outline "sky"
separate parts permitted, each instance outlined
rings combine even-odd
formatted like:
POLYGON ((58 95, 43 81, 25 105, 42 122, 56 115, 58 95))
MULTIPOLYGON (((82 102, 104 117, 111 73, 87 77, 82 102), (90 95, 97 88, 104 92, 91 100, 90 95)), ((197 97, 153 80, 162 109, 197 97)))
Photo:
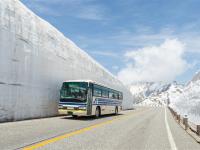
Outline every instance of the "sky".
POLYGON ((74 42, 108 70, 119 78, 123 82, 127 84, 144 81, 151 82, 155 82, 159 81, 168 82, 177 81, 181 83, 187 83, 193 77, 196 72, 200 71, 200 6, 200 0, 113 0, 21 0, 23 3, 39 16, 46 20, 54 26, 68 38, 74 42))

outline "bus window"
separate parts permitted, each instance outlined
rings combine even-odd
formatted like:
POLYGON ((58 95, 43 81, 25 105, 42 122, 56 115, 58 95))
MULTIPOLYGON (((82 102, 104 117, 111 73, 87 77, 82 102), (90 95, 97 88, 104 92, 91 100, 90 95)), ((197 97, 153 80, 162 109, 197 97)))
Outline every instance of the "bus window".
POLYGON ((117 92, 113 92, 113 99, 118 99, 118 93, 117 92))
POLYGON ((93 93, 94 97, 95 96, 101 97, 102 95, 102 91, 100 89, 94 88, 93 93))
POLYGON ((107 98, 108 98, 109 94, 108 96, 108 91, 106 90, 102 90, 102 97, 107 98))
POLYGON ((114 93, 111 91, 109 91, 109 98, 115 99, 114 98, 114 93))
POLYGON ((64 82, 62 86, 62 88, 60 92, 60 96, 62 101, 69 101, 73 99, 73 100, 86 101, 87 99, 87 83, 83 82, 84 83, 80 82, 64 82))
POLYGON ((119 99, 122 100, 123 99, 123 95, 120 91, 119 95, 119 99))

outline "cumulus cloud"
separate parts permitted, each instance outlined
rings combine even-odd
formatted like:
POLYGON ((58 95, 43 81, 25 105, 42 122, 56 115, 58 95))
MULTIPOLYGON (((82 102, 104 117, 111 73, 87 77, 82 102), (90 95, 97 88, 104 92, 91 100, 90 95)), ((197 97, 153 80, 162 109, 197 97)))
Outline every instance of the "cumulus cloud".
POLYGON ((159 46, 147 47, 141 48, 143 49, 134 50, 126 52, 125 57, 127 61, 127 63, 126 67, 120 70, 118 74, 118 78, 123 82, 126 84, 130 84, 136 82, 143 82, 141 81, 148 82, 158 82, 162 81, 165 82, 169 82, 173 80, 178 76, 185 72, 189 65, 188 64, 184 59, 183 56, 185 52, 185 46, 182 42, 177 39, 167 39, 166 41, 159 46))

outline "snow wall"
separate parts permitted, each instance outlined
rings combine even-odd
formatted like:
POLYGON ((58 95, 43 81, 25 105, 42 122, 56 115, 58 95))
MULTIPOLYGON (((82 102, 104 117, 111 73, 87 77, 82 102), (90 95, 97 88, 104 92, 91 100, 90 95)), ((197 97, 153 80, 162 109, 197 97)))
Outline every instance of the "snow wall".
POLYGON ((200 71, 199 73, 195 75, 191 81, 185 86, 184 87, 178 86, 172 86, 169 90, 170 107, 174 109, 178 113, 182 115, 182 116, 187 115, 189 120, 190 121, 196 124, 200 124, 200 71))
POLYGON ((123 107, 126 109, 132 108, 133 100, 131 94, 123 84, 114 76, 106 70, 86 53, 78 47, 50 24, 37 16, 27 8, 18 0, 0 0, 0 122, 7 121, 21 120, 25 119, 42 117, 53 116, 57 114, 57 106, 59 99, 59 90, 63 81, 67 80, 82 79, 87 79, 94 80, 108 86, 121 91, 124 93, 123 107))

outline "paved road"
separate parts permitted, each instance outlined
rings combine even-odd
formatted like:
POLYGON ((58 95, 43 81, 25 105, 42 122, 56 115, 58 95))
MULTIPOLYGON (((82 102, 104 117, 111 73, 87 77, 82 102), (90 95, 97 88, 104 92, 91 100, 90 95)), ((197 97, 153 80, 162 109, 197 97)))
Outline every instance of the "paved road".
POLYGON ((43 150, 61 150, 65 149, 76 150, 120 150, 124 149, 131 150, 171 150, 169 149, 178 150, 200 150, 200 145, 195 142, 173 119, 169 111, 162 108, 139 108, 135 110, 122 112, 122 114, 117 116, 105 116, 100 119, 96 119, 85 117, 77 119, 73 119, 70 117, 58 117, 43 119, 33 120, 11 123, 6 123, 0 124, 0 150, 17 149, 30 149, 35 148, 43 150))

